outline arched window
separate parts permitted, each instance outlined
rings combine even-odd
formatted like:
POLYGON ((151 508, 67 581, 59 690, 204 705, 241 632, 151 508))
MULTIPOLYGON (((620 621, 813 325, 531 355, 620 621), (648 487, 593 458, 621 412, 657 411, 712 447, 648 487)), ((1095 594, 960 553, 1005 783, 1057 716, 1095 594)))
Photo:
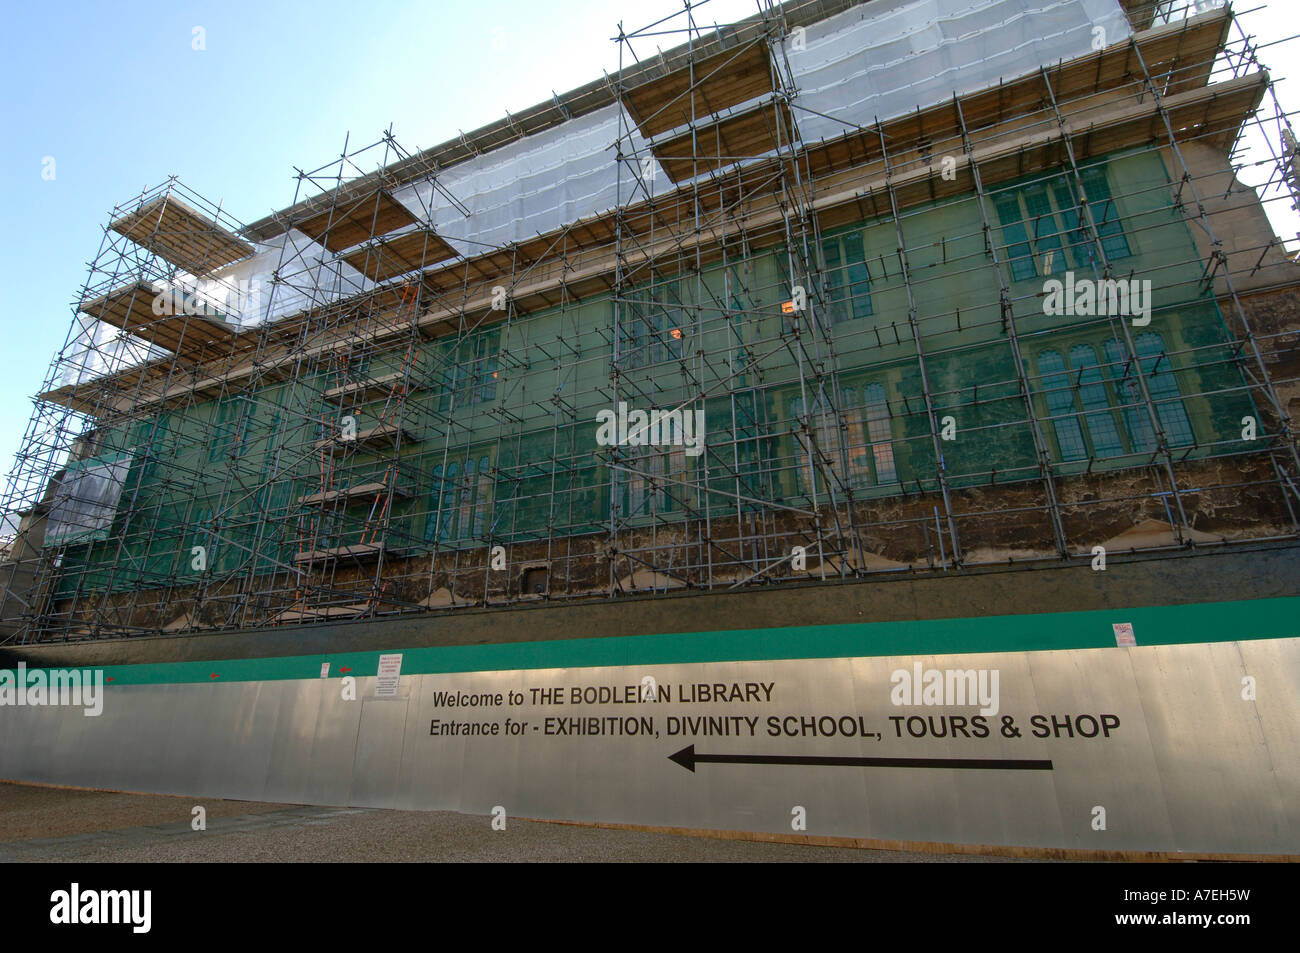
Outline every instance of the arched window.
POLYGON ((458 505, 456 532, 456 538, 462 539, 472 535, 474 493, 476 486, 476 463, 472 458, 466 461, 463 477, 457 489, 458 505))
POLYGON ((455 461, 447 465, 442 485, 440 508, 440 517, 438 527, 438 538, 439 542, 455 539, 457 535, 455 525, 455 500, 459 474, 459 466, 455 461))
POLYGON ((1098 458, 1120 455, 1124 452, 1123 445, 1115 419, 1111 411, 1111 402, 1101 372, 1095 349, 1090 345, 1077 345, 1070 349, 1070 363, 1074 373, 1074 383, 1078 393, 1078 400, 1086 414, 1084 418, 1094 453, 1098 458))
POLYGON ((1038 356, 1040 383, 1045 395, 1059 450, 1060 458, 1064 461, 1071 462, 1087 459, 1088 453, 1079 419, 1075 414, 1075 402, 1064 359, 1057 350, 1046 350, 1038 356))
POLYGON ((791 402, 792 421, 798 435, 795 444, 801 470, 804 493, 812 494, 814 487, 823 492, 827 491, 827 480, 840 473, 840 417, 835 413, 825 395, 819 393, 805 419, 803 399, 796 399, 791 402))
POLYGON ((855 230, 843 236, 825 240, 822 245, 825 260, 824 303, 828 318, 827 323, 832 326, 848 320, 870 316, 873 312, 870 290, 870 274, 865 259, 863 232, 855 230))
MULTIPOLYGON (((1163 338, 1157 332, 1145 332, 1134 341, 1143 376, 1169 446, 1188 446, 1195 442, 1194 432, 1183 403, 1171 359, 1166 353, 1163 338)), ((1150 452, 1156 448, 1155 438, 1132 363, 1118 340, 1112 339, 1105 346, 1110 376, 1120 393, 1133 450, 1137 452, 1150 452)))
POLYGON ((1050 349, 1039 354, 1038 361, 1041 388, 1048 405, 1050 421, 1057 438, 1060 460, 1070 462, 1117 456, 1127 452, 1114 414, 1114 403, 1102 374, 1095 348, 1087 343, 1070 347, 1068 363, 1059 351, 1050 349))
POLYGON ((477 538, 483 537, 487 529, 492 500, 494 483, 488 456, 482 456, 479 461, 474 517, 471 535, 477 538))
POLYGON ((432 542, 438 538, 438 521, 442 482, 442 466, 434 467, 428 495, 424 535, 425 542, 432 542))
MULTIPOLYGON (((808 446, 806 437, 799 438, 796 443, 804 491, 810 493, 814 485, 825 491, 827 487, 826 479, 814 482, 814 472, 829 478, 839 477, 842 482, 853 488, 861 488, 898 482, 892 438, 892 420, 884 384, 872 383, 862 387, 861 399, 853 388, 841 390, 839 409, 832 408, 825 393, 818 396, 805 423, 816 436, 816 451, 808 446), (847 473, 842 473, 843 459, 847 459, 847 473)), ((803 413, 804 401, 797 399, 790 404, 792 420, 798 425, 803 413)))
POLYGON ((884 386, 878 383, 866 385, 863 392, 863 401, 877 484, 897 483, 898 479, 892 442, 892 427, 891 416, 884 386))
POLYGON ((1191 445, 1194 441, 1194 435, 1190 420, 1183 404, 1171 359, 1165 354, 1165 345, 1161 335, 1155 332, 1145 332, 1135 340, 1135 346, 1143 367, 1152 401, 1156 406, 1161 426, 1171 447, 1191 445))
POLYGON ((490 456, 484 455, 476 460, 471 458, 463 462, 450 462, 445 469, 441 466, 434 468, 430 485, 424 536, 426 542, 444 542, 479 539, 486 533, 491 512, 494 484, 490 456))
POLYGON ((1141 390, 1133 365, 1120 341, 1113 339, 1106 341, 1105 348, 1109 376, 1116 389, 1127 429, 1132 452, 1150 452, 1155 449, 1154 434, 1143 401, 1141 390))
POLYGON ((685 447, 676 445, 640 445, 620 447, 623 464, 623 485, 625 494, 626 514, 631 517, 670 513, 682 508, 684 496, 688 489, 682 484, 689 480, 689 471, 692 465, 687 457, 685 447))
POLYGON ((219 552, 220 520, 213 522, 217 511, 214 504, 198 508, 193 517, 194 522, 186 544, 182 546, 182 554, 184 570, 191 575, 197 575, 200 571, 193 568, 193 547, 202 546, 205 550, 205 562, 208 569, 216 569, 219 552))

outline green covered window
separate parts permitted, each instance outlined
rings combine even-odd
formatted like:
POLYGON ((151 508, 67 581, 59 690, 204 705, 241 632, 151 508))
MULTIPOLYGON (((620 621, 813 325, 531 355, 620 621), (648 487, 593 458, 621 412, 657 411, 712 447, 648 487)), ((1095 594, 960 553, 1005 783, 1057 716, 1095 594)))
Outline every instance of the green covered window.
POLYGON ((656 515, 679 511, 683 508, 682 495, 689 489, 682 484, 692 479, 687 469, 690 463, 684 447, 626 446, 620 448, 625 480, 625 515, 629 517, 656 515))
POLYGON ((1088 197, 1092 217, 1097 229, 1106 258, 1113 262, 1131 255, 1131 249, 1125 235, 1117 208, 1113 200, 1105 172, 1098 167, 1082 171, 1080 176, 1088 197))
POLYGON ((626 369, 646 367, 681 358, 686 351, 685 346, 689 331, 680 281, 674 280, 636 290, 623 304, 619 340, 620 345, 619 354, 621 366, 626 369))
MULTIPOLYGON (((1163 338, 1157 332, 1146 332, 1135 339, 1134 343, 1144 377, 1161 426, 1171 447, 1189 446, 1195 441, 1191 423, 1183 403, 1171 361, 1166 353, 1163 338)), ((1141 389, 1121 342, 1111 339, 1105 345, 1110 374, 1126 405, 1124 412, 1135 452, 1148 452, 1157 448, 1149 417, 1142 403, 1141 389)))
MULTIPOLYGON (((1086 219, 1076 192, 1074 174, 1063 175, 1000 192, 993 198, 1013 279, 1018 281, 1058 274, 1070 269, 1091 270, 1100 264, 1096 259, 1095 247, 1089 238, 1086 219)), ((1112 262, 1132 254, 1104 169, 1096 167, 1080 171, 1079 178, 1088 197, 1090 212, 1107 259, 1112 262)))
POLYGON ((240 457, 248 447, 248 438, 253 416, 251 401, 246 398, 238 396, 231 396, 223 399, 218 403, 213 422, 213 432, 209 446, 209 462, 217 462, 230 457, 240 457))
POLYGON ((486 454, 476 457, 472 455, 461 461, 453 461, 434 469, 428 499, 428 507, 424 537, 426 542, 446 543, 459 541, 482 540, 488 532, 493 500, 494 483, 490 458, 486 454))
POLYGON ((133 438, 133 445, 142 464, 139 480, 141 487, 148 491, 153 489, 155 479, 159 474, 160 467, 165 469, 170 460, 167 441, 170 415, 164 413, 140 422, 137 426, 133 438))
MULTIPOLYGON (((1156 443, 1137 377, 1122 344, 1114 339, 1103 342, 1104 366, 1093 343, 1080 343, 1045 349, 1036 356, 1040 387, 1048 409, 1047 423, 1055 435, 1059 459, 1067 463, 1154 451, 1156 443)), ((1153 331, 1140 335, 1135 341, 1143 373, 1170 447, 1189 446, 1196 440, 1162 337, 1153 331)))
POLYGON ((500 327, 488 330, 472 332, 457 340, 443 343, 440 356, 444 369, 438 411, 445 413, 452 410, 494 401, 497 397, 499 376, 500 327))
POLYGON ((1051 423, 1056 435, 1060 459, 1067 462, 1080 461, 1095 457, 1103 458, 1122 454, 1124 449, 1113 413, 1111 400, 1102 377, 1095 349, 1091 345, 1081 344, 1068 349, 1068 363, 1060 351, 1053 349, 1042 352, 1038 359, 1041 383, 1048 405, 1051 423))
POLYGON ((873 312, 870 290, 870 275, 865 259, 863 236, 862 231, 854 231, 842 236, 823 241, 823 251, 825 263, 824 282, 825 306, 831 326, 849 320, 870 316, 873 312))
MULTIPOLYGON (((898 477, 893 440, 893 422, 884 384, 870 383, 859 387, 846 387, 841 390, 841 405, 837 413, 830 406, 824 394, 815 401, 807 423, 816 440, 816 452, 810 453, 805 441, 799 441, 800 464, 804 490, 809 493, 814 485, 825 487, 825 482, 814 483, 814 472, 829 468, 829 473, 849 487, 856 489, 898 483, 898 477)), ((803 416, 804 400, 797 398, 791 402, 791 414, 797 426, 803 416)))

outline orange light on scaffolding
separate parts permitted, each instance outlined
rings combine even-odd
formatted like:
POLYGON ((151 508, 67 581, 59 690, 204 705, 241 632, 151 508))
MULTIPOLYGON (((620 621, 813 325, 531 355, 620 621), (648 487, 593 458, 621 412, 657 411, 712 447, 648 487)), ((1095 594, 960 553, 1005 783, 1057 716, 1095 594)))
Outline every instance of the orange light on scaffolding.
POLYGON ((671 336, 675 339, 681 340, 682 336, 682 331, 678 328, 673 328, 670 332, 671 336))
POLYGON ((794 314, 795 308, 793 300, 783 302, 781 306, 783 314, 794 314))

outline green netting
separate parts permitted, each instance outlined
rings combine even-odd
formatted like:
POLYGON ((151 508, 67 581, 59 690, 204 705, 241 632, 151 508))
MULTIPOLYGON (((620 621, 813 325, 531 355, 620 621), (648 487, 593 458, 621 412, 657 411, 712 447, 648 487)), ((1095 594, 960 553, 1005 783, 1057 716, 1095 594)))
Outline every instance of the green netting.
POLYGON ((702 273, 637 274, 622 297, 598 296, 435 342, 307 368, 295 380, 161 414, 104 435, 103 446, 133 457, 110 533, 66 547, 58 594, 196 581, 190 547, 207 546, 210 573, 283 569, 304 546, 345 546, 373 533, 375 503, 312 511, 298 501, 323 489, 393 479, 408 492, 386 512, 386 543, 403 555, 608 531, 611 523, 634 526, 936 490, 941 474, 953 488, 1039 479, 1034 417, 1050 464, 1058 474, 1149 465, 1156 449, 1155 425, 1179 459, 1243 452, 1239 420, 1255 413, 1236 350, 1216 305, 1201 284, 1196 250, 1181 216, 1171 205, 1164 168, 1156 154, 1120 155, 1084 170, 1079 182, 1069 170, 997 186, 983 204, 973 195, 909 212, 902 221, 903 253, 893 218, 855 224, 821 235, 807 300, 820 334, 787 304, 795 299, 788 249, 771 248, 709 265, 702 273), (1052 315, 1042 310, 1047 280, 1100 278, 1103 259, 1127 279, 1151 280, 1150 323, 1127 328, 1114 315, 1052 315), (603 448, 596 443, 597 414, 621 402, 644 410, 681 408, 704 413, 708 442, 698 457, 677 446, 603 448), (404 430, 401 449, 357 448, 341 468, 315 445, 336 433, 343 409, 352 411, 358 431, 397 421, 404 430), (395 374, 408 382, 402 394, 345 407, 326 393, 359 380, 386 380, 395 374), (1007 319, 1014 315, 1022 364, 1018 365, 1007 319), (1000 260, 1002 283, 991 266, 990 251, 1000 260), (1102 240, 1089 241, 1089 217, 1102 240))

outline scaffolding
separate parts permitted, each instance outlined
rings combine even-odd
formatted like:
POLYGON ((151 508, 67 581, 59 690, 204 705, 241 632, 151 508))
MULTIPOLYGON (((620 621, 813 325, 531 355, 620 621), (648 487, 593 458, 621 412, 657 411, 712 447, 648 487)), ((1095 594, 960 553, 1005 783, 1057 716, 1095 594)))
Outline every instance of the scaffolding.
POLYGON ((1300 199, 1296 139, 1252 38, 1220 4, 1124 3, 1126 36, 900 111, 867 113, 886 99, 831 113, 811 94, 807 49, 875 23, 873 8, 841 0, 760 1, 757 14, 727 27, 699 22, 700 2, 638 30, 617 29, 617 74, 432 150, 408 152, 390 131, 297 178, 292 206, 249 226, 173 179, 114 209, 9 477, 0 639, 86 639, 288 625, 513 604, 1093 559, 1096 553, 1225 546, 1300 535, 1300 461, 1289 407, 1299 398, 1294 311, 1300 271, 1262 209, 1300 199), (568 168, 587 198, 536 199, 568 168), (1240 150, 1246 134, 1262 137, 1264 155, 1240 150), (1095 288, 1091 309, 1067 289, 1095 288))

